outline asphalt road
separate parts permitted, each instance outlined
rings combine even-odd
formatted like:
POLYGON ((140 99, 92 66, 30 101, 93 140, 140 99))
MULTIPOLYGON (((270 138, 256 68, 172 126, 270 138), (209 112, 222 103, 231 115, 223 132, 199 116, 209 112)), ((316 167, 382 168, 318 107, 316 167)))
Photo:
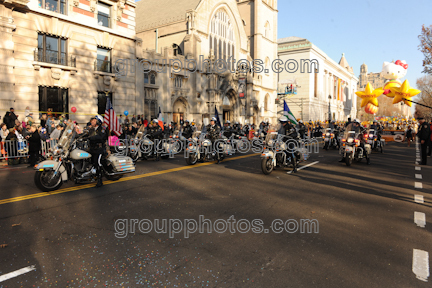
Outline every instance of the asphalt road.
POLYGON ((430 283, 417 278, 413 270, 423 278, 426 264, 413 258, 416 251, 432 252, 432 225, 426 222, 431 218, 432 165, 415 169, 416 149, 396 143, 387 145, 383 154, 373 152, 371 165, 361 162, 348 167, 338 162, 339 156, 336 150, 321 151, 301 165, 319 162, 294 174, 279 169, 267 176, 261 172, 259 156, 250 155, 240 158, 233 157, 218 165, 211 163, 187 166, 182 156, 158 162, 146 161, 137 163, 137 172, 115 183, 105 182, 104 188, 68 183, 60 188, 59 193, 40 193, 33 184, 34 170, 20 167, 0 168, 0 244, 8 244, 0 250, 0 287, 296 287, 430 287, 430 283), (233 216, 236 221, 260 219, 267 231, 242 233, 238 231, 191 233, 187 239, 183 232, 175 234, 139 231, 139 223, 159 219, 159 225, 163 225, 163 219, 177 219, 184 224, 185 219, 199 220, 200 215, 214 223, 221 223, 233 216), (301 223, 301 219, 315 219, 319 224, 317 233, 303 233, 295 231, 296 223, 301 223), (291 220, 285 232, 275 233, 269 228, 275 219, 291 220), (3 281, 1 277, 25 267, 34 267, 35 269, 3 281), (425 213, 426 224, 424 228, 415 224, 415 212, 425 213), (115 233, 124 232, 121 219, 137 219, 128 221, 126 238, 117 238, 115 233), (415 195, 423 195, 423 203, 415 203, 415 195))

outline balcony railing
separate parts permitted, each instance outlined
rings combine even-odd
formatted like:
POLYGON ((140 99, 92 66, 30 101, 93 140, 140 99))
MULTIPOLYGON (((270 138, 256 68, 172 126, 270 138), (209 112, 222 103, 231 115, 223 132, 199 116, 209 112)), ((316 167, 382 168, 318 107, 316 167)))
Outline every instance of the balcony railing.
POLYGON ((34 52, 34 61, 39 62, 49 63, 53 64, 60 65, 68 66, 76 68, 76 57, 71 55, 69 57, 65 54, 58 55, 60 54, 56 51, 47 51, 44 53, 40 49, 38 52, 37 48, 34 52))
POLYGON ((111 61, 107 60, 96 59, 94 65, 94 70, 97 71, 102 72, 111 73, 111 61))

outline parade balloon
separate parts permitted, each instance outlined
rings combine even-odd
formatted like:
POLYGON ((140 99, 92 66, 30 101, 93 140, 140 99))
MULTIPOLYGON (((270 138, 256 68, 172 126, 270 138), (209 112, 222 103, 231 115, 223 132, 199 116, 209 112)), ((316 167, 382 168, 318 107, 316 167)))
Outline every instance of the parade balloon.
POLYGON ((385 90, 383 94, 392 99, 395 95, 391 90, 391 88, 397 88, 401 86, 401 83, 399 79, 405 77, 407 72, 408 65, 405 60, 398 60, 395 62, 384 62, 383 65, 381 74, 383 78, 387 79, 383 88, 381 88, 385 90))
POLYGON ((127 116, 128 116, 129 112, 126 110, 125 112, 124 110, 124 115, 127 116))
POLYGON ((359 97, 362 98, 361 107, 362 108, 366 106, 366 105, 370 103, 378 107, 378 99, 377 99, 382 93, 383 95, 384 90, 380 88, 374 90, 371 84, 368 82, 366 86, 365 91, 359 91, 354 93, 359 97))
POLYGON ((75 113, 77 111, 76 107, 72 107, 71 110, 71 112, 75 113))
POLYGON ((378 109, 379 108, 371 103, 368 103, 365 108, 365 112, 369 114, 373 114, 377 113, 378 109))
POLYGON ((412 102, 406 100, 411 100, 411 97, 413 97, 420 93, 421 93, 421 91, 410 87, 408 80, 405 80, 402 85, 403 86, 399 87, 391 88, 392 93, 396 94, 395 95, 393 100, 393 104, 396 104, 400 102, 403 102, 410 107, 412 107, 412 102))

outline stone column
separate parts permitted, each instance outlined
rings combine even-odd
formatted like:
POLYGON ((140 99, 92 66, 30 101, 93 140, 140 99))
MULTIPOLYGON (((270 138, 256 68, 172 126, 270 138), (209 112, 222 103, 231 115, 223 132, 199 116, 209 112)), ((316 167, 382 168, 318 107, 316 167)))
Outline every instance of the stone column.
MULTIPOLYGON (((12 16, 12 9, 8 8, 3 5, 0 5, 0 41, 1 45, 0 50, 0 93, 1 97, 0 104, 0 111, 1 115, 5 115, 5 111, 9 111, 10 105, 12 108, 15 97, 14 84, 15 86, 14 67, 15 63, 14 58, 14 48, 13 33, 16 28, 12 16)), ((23 115, 23 113, 18 113, 19 115, 23 115)), ((19 107, 13 107, 16 109, 19 107)))

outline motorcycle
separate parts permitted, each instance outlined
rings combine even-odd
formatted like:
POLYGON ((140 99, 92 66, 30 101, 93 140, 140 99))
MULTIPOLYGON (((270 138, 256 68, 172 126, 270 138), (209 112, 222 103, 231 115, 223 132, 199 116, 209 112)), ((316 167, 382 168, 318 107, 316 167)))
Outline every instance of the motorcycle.
POLYGON ((266 175, 271 174, 273 170, 277 167, 281 167, 286 168, 291 167, 293 173, 297 172, 298 165, 302 162, 307 160, 308 156, 307 148, 301 147, 291 147, 289 143, 294 139, 291 137, 279 134, 272 129, 269 129, 265 142, 263 153, 261 155, 261 166, 262 172, 266 175), (273 130, 273 132, 269 131, 273 130))
MULTIPOLYGON (((351 166, 352 162, 355 160, 360 163, 363 158, 367 158, 367 164, 370 164, 370 157, 365 157, 366 155, 370 156, 371 152, 371 148, 370 144, 366 143, 365 142, 364 147, 365 148, 361 147, 360 132, 356 132, 355 128, 349 126, 346 130, 343 138, 342 139, 342 146, 339 153, 344 155, 345 162, 347 166, 351 166)), ((366 139, 362 141, 367 141, 368 134, 362 136, 366 139)))
MULTIPOLYGON (((95 182, 97 179, 96 169, 91 160, 91 154, 84 150, 77 148, 82 146, 82 141, 86 141, 74 131, 74 124, 70 122, 67 126, 62 136, 53 150, 52 160, 46 160, 36 165, 35 169, 36 171, 34 178, 35 185, 41 190, 45 192, 53 191, 59 189, 63 183, 69 180, 74 180, 75 184, 87 181, 95 182)), ((135 166, 131 158, 126 156, 111 155, 107 157, 101 157, 102 173, 108 180, 115 181, 119 180, 123 175, 135 172, 135 166)))
POLYGON ((367 143, 371 145, 371 149, 374 150, 380 151, 380 153, 383 153, 383 147, 385 143, 385 139, 380 139, 379 135, 377 130, 373 129, 369 129, 368 134, 368 139, 367 143))
POLYGON ((324 150, 327 150, 332 147, 336 149, 339 149, 339 144, 338 135, 337 131, 332 128, 326 128, 323 134, 324 144, 324 150))
POLYGON ((195 165, 199 160, 202 164, 205 161, 216 161, 219 152, 219 160, 221 161, 226 157, 224 156, 232 155, 235 153, 233 148, 229 142, 229 140, 224 136, 222 132, 219 134, 219 138, 217 142, 219 145, 219 149, 216 148, 210 140, 206 138, 207 133, 205 127, 198 135, 194 135, 191 140, 192 141, 187 142, 186 153, 186 163, 189 165, 195 165), (217 150, 223 150, 218 152, 217 150))

